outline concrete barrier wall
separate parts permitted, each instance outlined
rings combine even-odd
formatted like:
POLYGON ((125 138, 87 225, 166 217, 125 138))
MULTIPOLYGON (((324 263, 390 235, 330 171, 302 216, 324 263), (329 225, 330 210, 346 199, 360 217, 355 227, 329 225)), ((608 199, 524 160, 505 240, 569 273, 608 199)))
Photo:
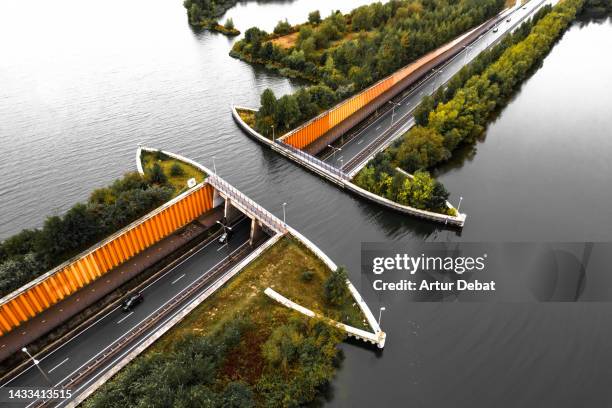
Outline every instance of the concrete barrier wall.
POLYGON ((206 183, 202 183, 172 200, 145 216, 117 232, 110 237, 13 292, 0 300, 0 334, 6 333, 102 276, 109 271, 198 217, 213 207, 213 198, 214 188, 206 183))
POLYGON ((257 132, 244 122, 236 109, 252 110, 252 109, 241 107, 232 107, 232 113, 233 117, 240 127, 246 131, 253 138, 269 146, 274 150, 315 173, 340 186, 366 199, 375 203, 394 210, 420 218, 442 223, 453 226, 463 227, 466 219, 466 214, 460 214, 453 216, 422 210, 412 207, 400 204, 372 193, 360 187, 348 180, 344 180, 336 175, 329 172, 323 168, 296 155, 288 149, 283 148, 280 144, 274 143, 257 132))

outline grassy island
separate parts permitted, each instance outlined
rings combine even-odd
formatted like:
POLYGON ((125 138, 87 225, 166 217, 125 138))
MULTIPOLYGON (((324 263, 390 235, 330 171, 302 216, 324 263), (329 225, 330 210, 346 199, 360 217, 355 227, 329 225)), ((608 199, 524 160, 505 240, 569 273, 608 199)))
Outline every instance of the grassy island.
POLYGON ((174 188, 174 196, 178 195, 187 189, 187 181, 193 177, 198 184, 202 182, 207 175, 199 169, 183 161, 172 158, 160 151, 151 152, 143 150, 141 156, 142 166, 145 173, 146 177, 162 183, 166 183, 170 185, 174 188))
POLYGON ((132 362, 98 390, 84 403, 85 407, 103 407, 107 408, 131 406, 164 407, 202 406, 221 407, 294 407, 313 401, 321 388, 333 378, 339 359, 338 345, 344 338, 343 334, 321 321, 310 319, 289 310, 267 297, 263 292, 268 286, 294 301, 321 314, 358 327, 365 327, 362 315, 343 283, 345 294, 330 289, 337 277, 344 279, 342 269, 332 272, 302 244, 293 238, 283 237, 224 286, 206 300, 148 350, 132 362))

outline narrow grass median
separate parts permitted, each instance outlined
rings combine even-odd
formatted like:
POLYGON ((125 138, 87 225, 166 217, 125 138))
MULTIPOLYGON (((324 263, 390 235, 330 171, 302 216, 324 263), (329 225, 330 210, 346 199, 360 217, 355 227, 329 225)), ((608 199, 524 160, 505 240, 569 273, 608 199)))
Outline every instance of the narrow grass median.
POLYGON ((344 292, 333 282, 342 282, 345 289, 343 269, 333 272, 300 242, 292 238, 283 237, 224 286, 206 300, 148 350, 102 387, 85 403, 85 407, 166 406, 238 406, 243 407, 298 406, 315 400, 322 387, 333 378, 339 359, 338 344, 345 338, 343 333, 321 321, 304 317, 280 305, 266 296, 263 291, 269 287, 303 306, 323 315, 357 327, 367 329, 364 317, 348 291, 344 292))

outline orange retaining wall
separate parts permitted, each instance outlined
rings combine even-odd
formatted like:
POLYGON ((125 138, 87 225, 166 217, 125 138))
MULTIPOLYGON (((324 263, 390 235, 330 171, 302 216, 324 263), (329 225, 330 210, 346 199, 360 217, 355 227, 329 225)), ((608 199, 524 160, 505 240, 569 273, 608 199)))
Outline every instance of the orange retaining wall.
POLYGON ((422 57, 417 60, 376 83, 358 94, 340 103, 334 107, 324 112, 308 122, 283 136, 279 139, 297 148, 302 149, 310 144, 368 104, 422 67, 431 63, 446 53, 469 36, 487 23, 483 23, 479 27, 468 32, 422 57))
POLYGON ((3 298, 0 307, 0 334, 5 334, 29 319, 42 312, 132 257, 213 208, 213 200, 214 188, 208 184, 201 184, 192 190, 162 206, 70 261, 61 265, 39 278, 3 298))

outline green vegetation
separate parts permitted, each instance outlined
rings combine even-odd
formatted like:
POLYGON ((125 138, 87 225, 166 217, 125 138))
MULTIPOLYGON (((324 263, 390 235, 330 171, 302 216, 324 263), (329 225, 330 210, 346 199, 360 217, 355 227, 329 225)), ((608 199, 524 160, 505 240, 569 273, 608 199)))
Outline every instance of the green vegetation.
POLYGON ((263 292, 266 287, 273 287, 285 296, 315 311, 362 328, 362 314, 348 297, 341 304, 333 305, 326 301, 324 286, 331 273, 323 263, 298 241, 285 236, 198 307, 149 349, 103 386, 83 405, 88 408, 97 407, 109 408, 130 406, 165 407, 205 406, 213 407, 298 407, 315 399, 320 388, 332 379, 340 357, 337 346, 344 338, 342 333, 321 321, 305 318, 269 299, 263 292), (308 271, 309 279, 303 279, 304 271, 308 271))
POLYGON ((86 203, 77 203, 62 216, 48 217, 41 229, 27 229, 3 241, 0 245, 0 295, 3 296, 18 288, 120 229, 154 209, 168 200, 174 195, 174 188, 164 183, 155 183, 135 173, 129 173, 108 187, 98 189, 93 191, 86 203))
POLYGON ((488 123, 496 112, 504 106, 519 86, 541 62, 549 52, 557 39, 582 7, 583 0, 565 0, 552 9, 547 8, 538 13, 533 23, 528 23, 500 44, 476 59, 474 63, 460 71, 449 83, 448 89, 437 92, 433 97, 425 99, 416 111, 417 125, 412 128, 399 140, 387 150, 377 155, 355 178, 356 183, 366 189, 401 203, 405 202, 418 208, 430 208, 440 212, 440 208, 429 206, 442 203, 440 199, 446 194, 442 185, 427 183, 428 187, 418 189, 427 192, 437 190, 440 194, 433 194, 434 202, 414 196, 412 192, 414 181, 410 181, 405 187, 395 187, 407 182, 394 168, 399 167, 410 172, 416 172, 415 177, 427 179, 422 170, 431 168, 450 158, 453 151, 462 143, 472 143, 484 132, 488 123))
POLYGON ((192 178, 195 178, 197 183, 201 183, 206 176, 202 171, 195 167, 182 161, 174 159, 166 155, 159 151, 155 152, 142 151, 141 155, 142 165, 146 176, 151 182, 159 184, 170 184, 174 189, 174 196, 178 195, 187 189, 187 181, 192 178))
POLYGON ((447 207, 446 202, 449 196, 449 194, 443 185, 431 177, 429 173, 425 171, 417 171, 412 178, 405 175, 391 167, 388 163, 380 163, 374 161, 358 173, 354 180, 355 184, 373 193, 401 204, 410 206, 418 209, 436 212, 449 215, 457 215, 455 209, 447 207), (384 168, 388 171, 375 172, 379 168, 384 168))
POLYGON ((262 106, 256 117, 255 129, 263 135, 270 137, 272 124, 279 134, 293 128, 340 101, 370 85, 486 20, 500 11, 504 4, 504 0, 490 0, 453 2, 446 0, 424 2, 416 0, 394 0, 386 3, 376 3, 358 8, 345 15, 336 11, 322 21, 319 12, 310 13, 309 22, 292 27, 287 21, 280 21, 271 35, 253 26, 245 32, 245 37, 234 45, 231 55, 252 62, 264 64, 271 69, 277 69, 284 75, 306 78, 316 84, 277 99, 269 89, 262 96, 262 106))
POLYGON ((232 19, 227 19, 225 25, 218 24, 217 19, 238 2, 238 0, 185 0, 183 4, 187 10, 188 20, 193 27, 215 31, 231 36, 239 35, 241 33, 235 27, 232 19))
POLYGON ((612 0, 586 0, 584 6, 584 13, 590 16, 597 17, 603 17, 612 14, 612 0))
POLYGON ((94 190, 86 203, 77 203, 62 216, 48 217, 40 229, 26 229, 0 243, 0 296, 4 296, 86 249, 102 239, 110 235, 146 214, 185 190, 188 179, 195 178, 197 182, 202 182, 206 175, 198 169, 186 163, 173 159, 159 152, 142 152, 145 177, 141 177, 138 173, 128 173, 107 187, 94 190))

